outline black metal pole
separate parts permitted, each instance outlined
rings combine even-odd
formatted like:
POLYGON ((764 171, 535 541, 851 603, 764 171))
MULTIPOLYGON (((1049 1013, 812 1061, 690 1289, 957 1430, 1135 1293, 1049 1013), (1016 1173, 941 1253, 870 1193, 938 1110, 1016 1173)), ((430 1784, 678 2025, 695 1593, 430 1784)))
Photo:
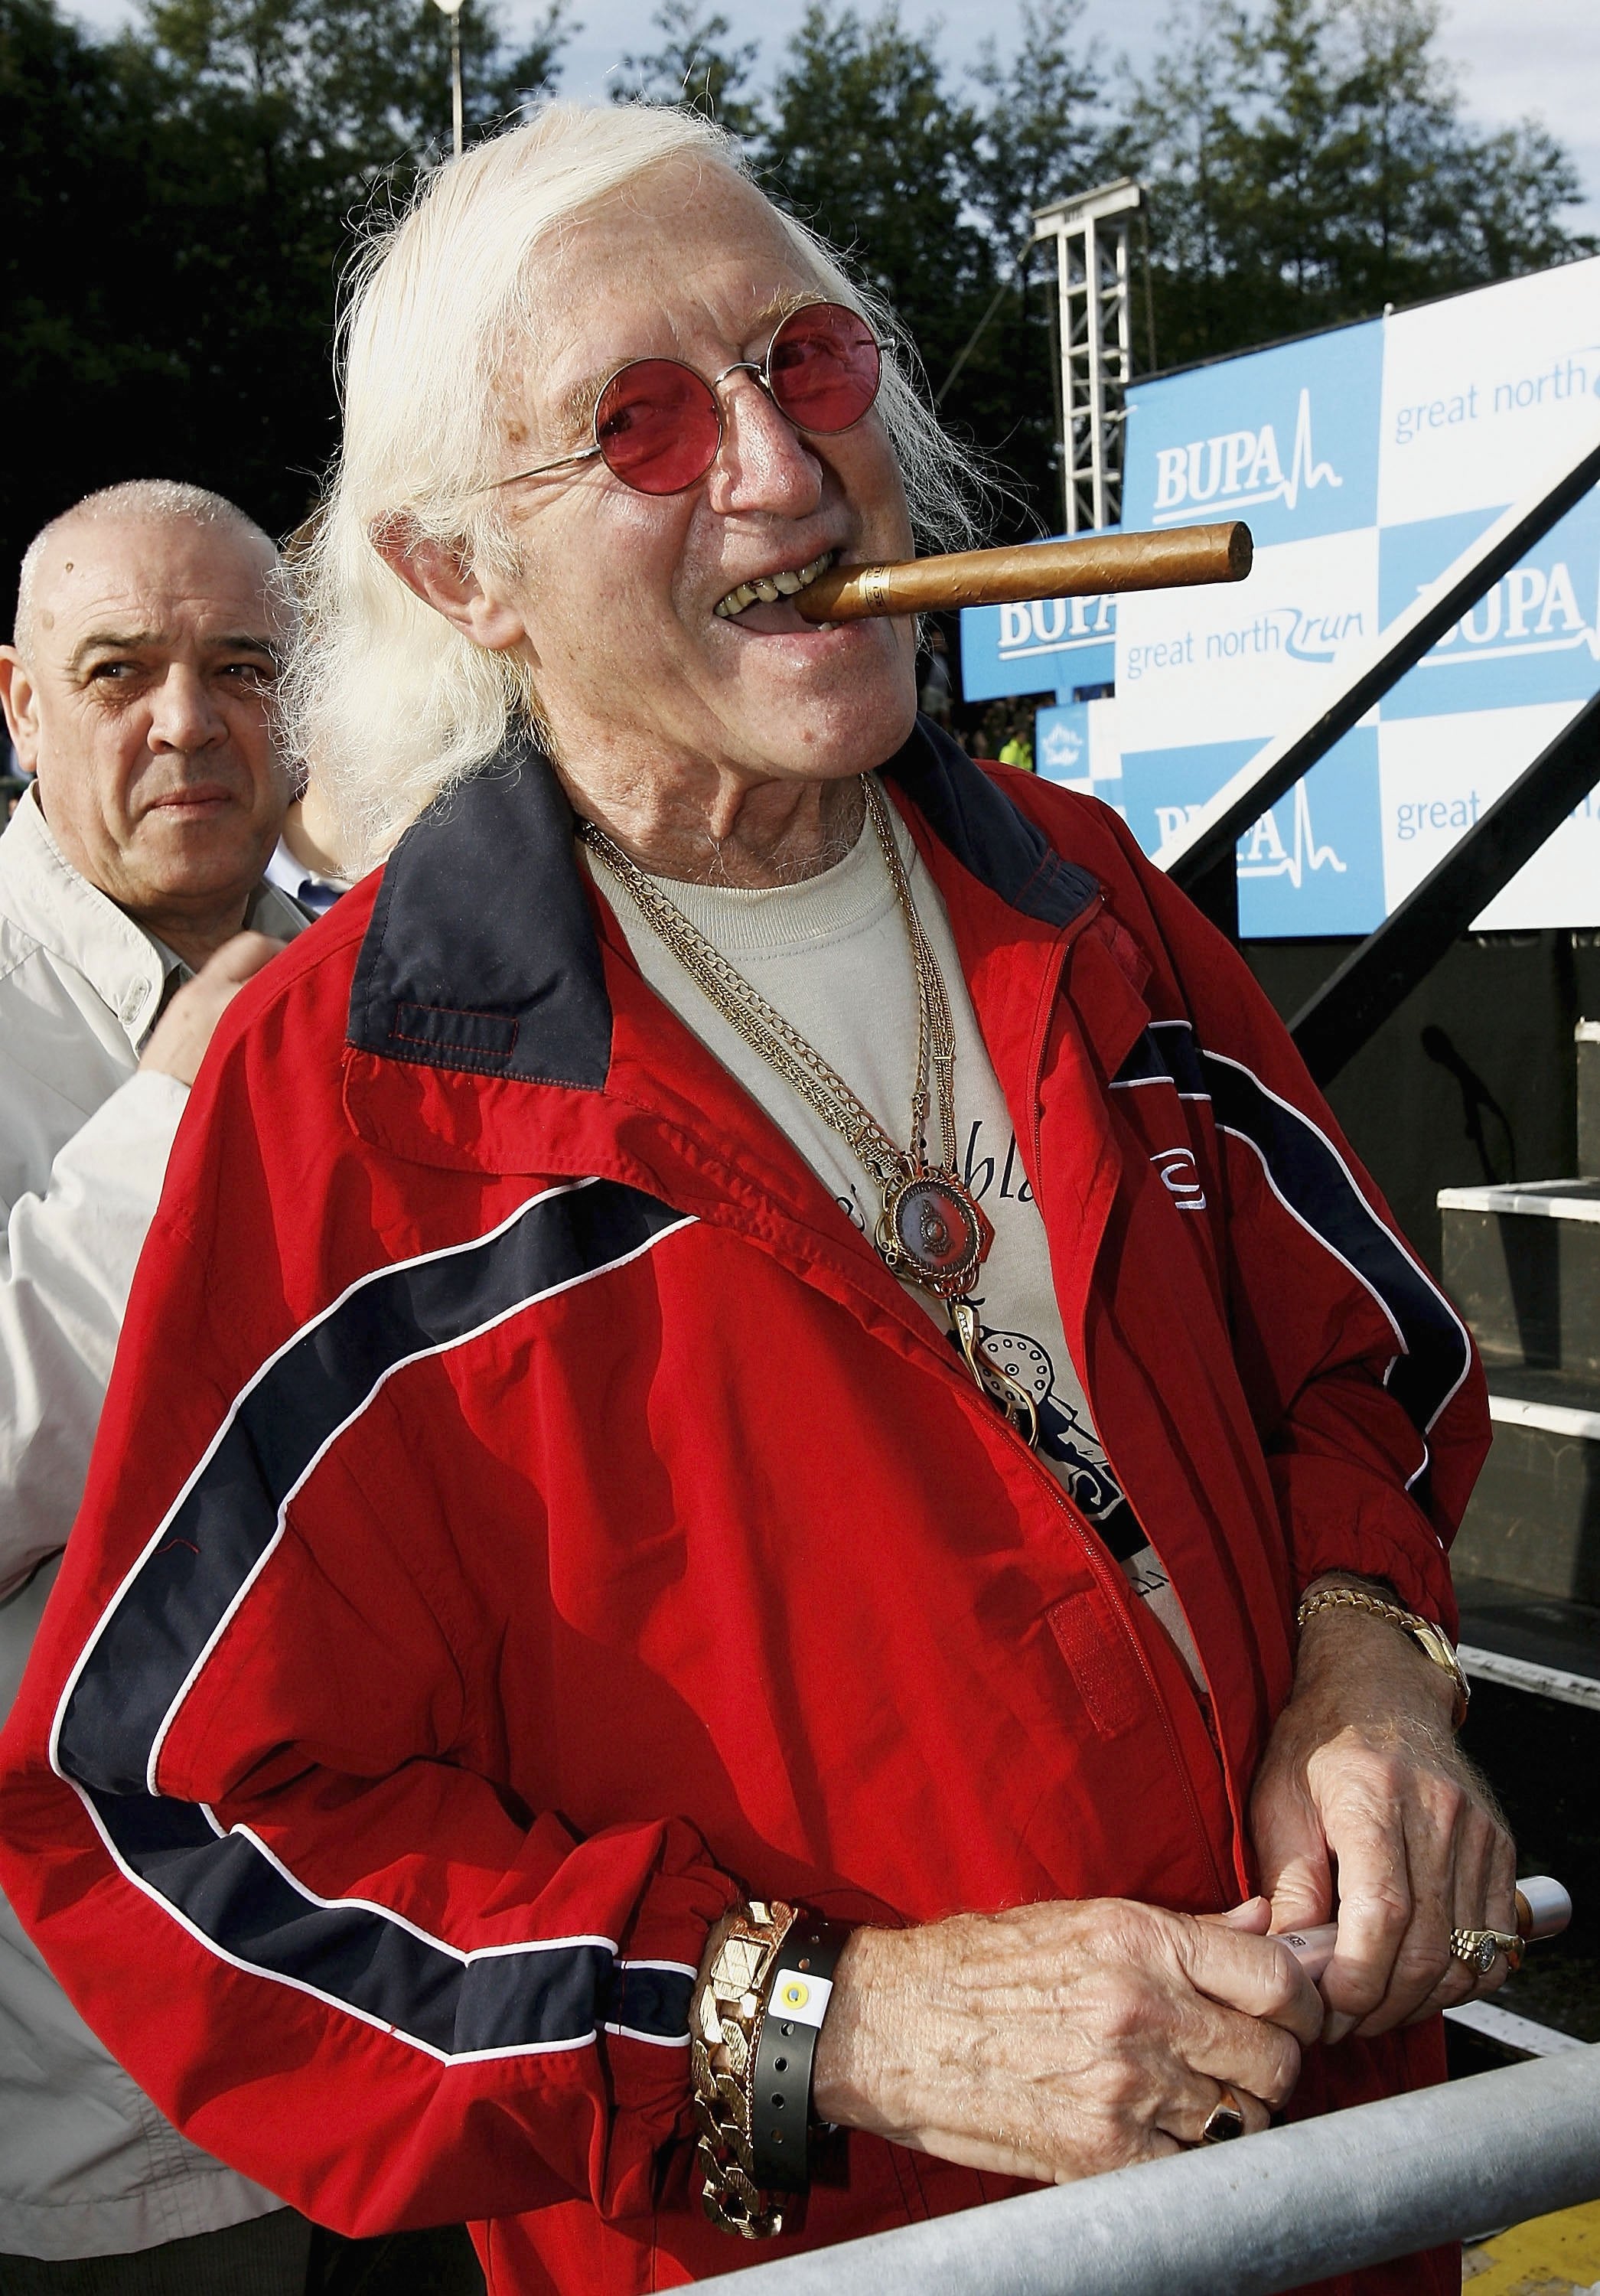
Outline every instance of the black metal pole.
POLYGON ((1596 694, 1374 933, 1346 960, 1294 1018, 1290 1030, 1314 1078, 1325 1087, 1566 817, 1600 782, 1600 694, 1596 694))
MULTIPOLYGON (((1201 888, 1226 864, 1232 866, 1237 840, 1354 726, 1412 665, 1600 480, 1600 444, 1567 470, 1560 481, 1512 524, 1463 578, 1431 594, 1424 605, 1402 617, 1394 638, 1292 742, 1174 858, 1169 870, 1174 881, 1198 900, 1201 888)), ((1213 903, 1201 902, 1215 916, 1213 903)))

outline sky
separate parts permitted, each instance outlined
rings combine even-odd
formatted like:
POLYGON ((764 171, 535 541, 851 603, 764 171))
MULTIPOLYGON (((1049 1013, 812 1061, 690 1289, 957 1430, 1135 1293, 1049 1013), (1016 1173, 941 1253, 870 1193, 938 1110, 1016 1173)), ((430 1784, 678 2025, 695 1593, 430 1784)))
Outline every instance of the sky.
MULTIPOLYGON (((1440 46, 1457 69, 1469 110, 1484 125, 1498 127, 1533 113, 1563 142, 1578 164, 1588 197, 1567 219, 1577 227, 1600 230, 1600 0, 1446 0, 1440 46)), ((569 94, 602 94, 621 53, 650 49, 650 0, 573 0, 573 12, 585 27, 567 53, 562 86, 569 94)), ((1004 50, 1018 13, 1011 0, 901 0, 902 17, 913 27, 940 21, 951 63, 970 60, 990 35, 1004 50)), ((1109 60, 1125 53, 1136 68, 1149 62, 1169 0, 1087 0, 1082 26, 1109 60)), ((802 17, 804 0, 716 0, 739 39, 761 41, 761 66, 769 66, 802 17)), ((530 0, 521 0, 523 15, 532 17, 530 0)))
MULTIPOLYGON (((1540 118, 1575 158, 1588 196, 1566 219, 1576 227, 1600 229, 1600 0, 1446 0, 1440 45, 1457 69, 1467 105, 1478 123, 1497 127, 1531 114, 1540 118)), ((569 94, 603 96, 623 53, 652 47, 651 0, 571 0, 570 12, 582 28, 565 53, 562 87, 569 94)), ((912 26, 943 23, 945 50, 954 66, 970 61, 991 34, 1004 49, 1016 20, 1015 0, 901 0, 902 18, 912 26)), ((1136 67, 1148 62, 1169 0, 1087 0, 1083 27, 1109 61, 1126 53, 1136 67)), ((717 0, 738 39, 761 42, 758 76, 770 68, 803 13, 804 0, 717 0)), ((123 20, 132 12, 128 0, 78 0, 75 12, 102 27, 123 20)), ((501 0, 513 26, 542 13, 535 0, 501 0)))

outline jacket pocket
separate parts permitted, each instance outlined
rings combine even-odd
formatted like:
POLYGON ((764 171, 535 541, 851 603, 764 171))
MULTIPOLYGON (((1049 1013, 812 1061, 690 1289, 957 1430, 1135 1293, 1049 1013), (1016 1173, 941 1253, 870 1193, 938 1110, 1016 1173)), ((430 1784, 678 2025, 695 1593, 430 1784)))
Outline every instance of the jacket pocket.
POLYGON ((1093 1586, 1061 1599, 1046 1613, 1051 1628, 1091 1721, 1102 1736, 1113 1737, 1135 1726, 1141 1710, 1140 1692, 1130 1666, 1126 1626, 1102 1589, 1093 1586))

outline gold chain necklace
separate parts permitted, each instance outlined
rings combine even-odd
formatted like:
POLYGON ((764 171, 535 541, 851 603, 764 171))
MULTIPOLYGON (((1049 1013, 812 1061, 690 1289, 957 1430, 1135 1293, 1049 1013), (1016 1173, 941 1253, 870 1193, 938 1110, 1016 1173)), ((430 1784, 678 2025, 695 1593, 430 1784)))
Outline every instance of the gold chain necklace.
POLYGON ((1030 1446, 1038 1440, 1038 1417, 1032 1396, 980 1352, 978 1312, 967 1294, 993 1242, 993 1227, 957 1170, 954 1095, 955 1032, 946 986, 915 906, 886 802, 869 776, 862 776, 863 792, 907 931, 917 991, 918 1037, 909 1146, 902 1150, 808 1039, 767 1001, 602 828, 580 816, 576 833, 626 889, 646 922, 741 1037, 845 1141, 872 1178, 882 1201, 873 1242, 890 1271, 941 1300, 965 1364, 977 1384, 996 1400, 1030 1446), (939 1116, 941 1157, 931 1163, 926 1141, 931 1082, 939 1116))

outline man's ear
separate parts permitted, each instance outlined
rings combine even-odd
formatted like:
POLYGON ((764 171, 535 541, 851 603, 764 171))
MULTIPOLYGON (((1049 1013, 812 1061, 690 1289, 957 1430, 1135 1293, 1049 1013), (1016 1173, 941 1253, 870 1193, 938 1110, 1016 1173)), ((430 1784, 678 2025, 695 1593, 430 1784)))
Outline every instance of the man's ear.
POLYGON ((478 646, 493 652, 509 651, 528 636, 525 623, 515 608, 488 592, 458 546, 419 535, 407 518, 397 517, 384 521, 370 534, 373 545, 390 568, 415 594, 478 646))
POLYGON ((29 773, 36 772, 39 741, 37 702, 37 689, 29 668, 12 644, 0 646, 0 700, 12 742, 21 765, 29 773))

